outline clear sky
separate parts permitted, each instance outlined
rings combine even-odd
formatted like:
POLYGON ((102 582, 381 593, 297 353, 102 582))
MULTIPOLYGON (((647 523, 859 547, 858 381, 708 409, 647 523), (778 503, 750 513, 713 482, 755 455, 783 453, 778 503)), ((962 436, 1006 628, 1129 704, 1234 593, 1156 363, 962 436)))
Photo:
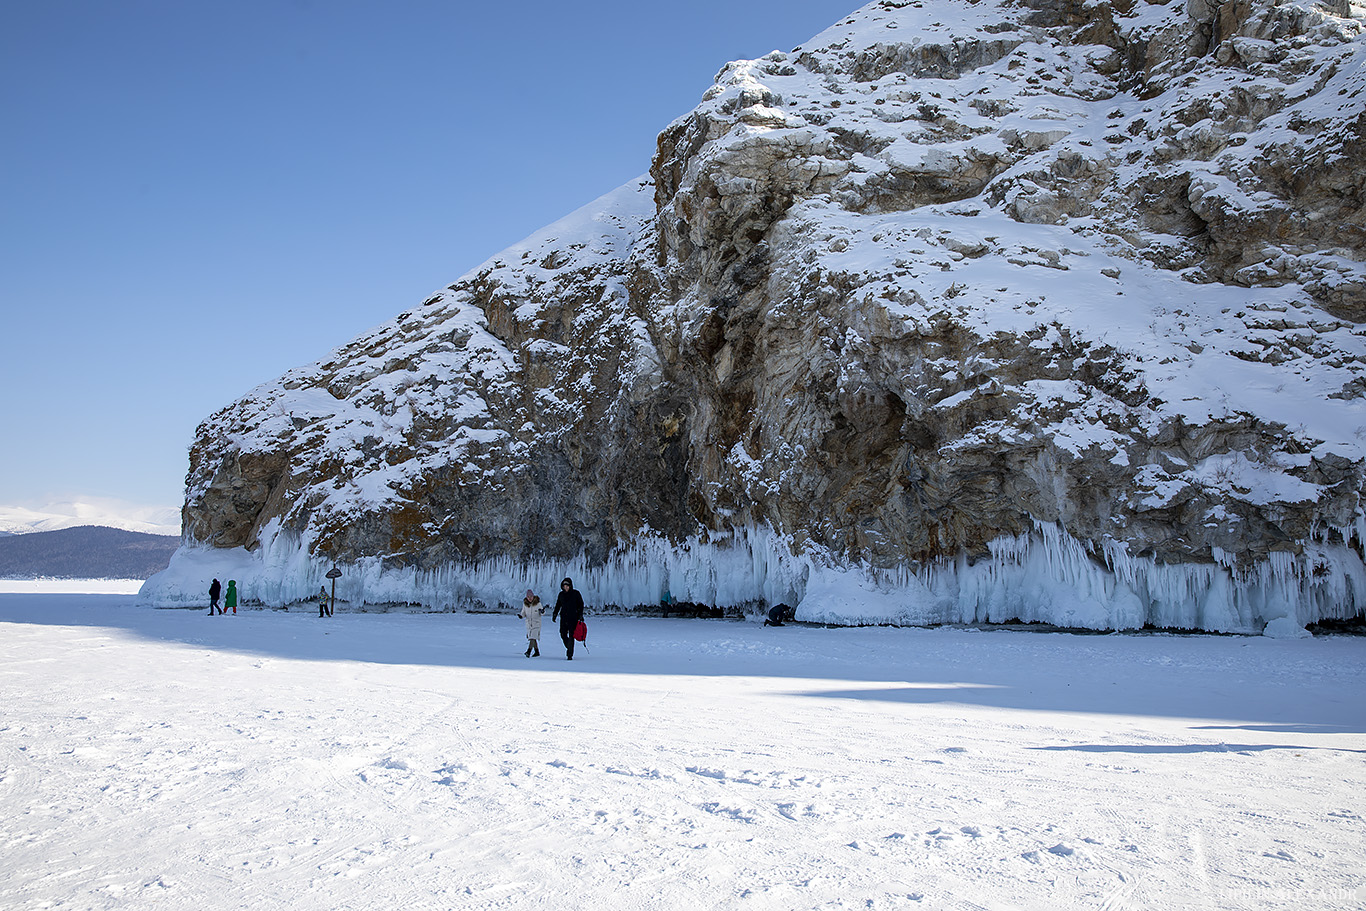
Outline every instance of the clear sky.
POLYGON ((114 497, 137 504, 179 506, 194 427, 246 391, 408 309, 509 244, 648 170, 657 132, 694 106, 725 62, 797 46, 861 5, 860 0, 733 0, 471 3, 454 0, 259 0, 46 0, 0 5, 0 504, 29 506, 81 496, 114 497))

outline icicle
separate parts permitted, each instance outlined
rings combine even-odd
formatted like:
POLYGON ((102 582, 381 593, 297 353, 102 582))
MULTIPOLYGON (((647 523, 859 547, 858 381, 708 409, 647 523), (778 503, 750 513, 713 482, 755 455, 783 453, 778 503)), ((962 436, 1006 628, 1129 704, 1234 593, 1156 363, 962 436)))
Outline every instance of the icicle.
MULTIPOLYGON (((988 557, 969 566, 965 556, 880 570, 865 563, 849 564, 814 548, 795 554, 791 540, 764 526, 675 543, 649 531, 617 549, 601 564, 591 565, 583 558, 521 562, 505 557, 428 569, 386 568, 379 557, 364 558, 343 567, 338 598, 359 604, 410 603, 438 610, 516 604, 527 587, 553 601, 563 577, 572 577, 590 605, 629 608, 658 605, 664 597, 722 607, 787 603, 797 606, 799 618, 845 624, 876 623, 919 624, 1025 621, 1095 629, 1133 629, 1144 625, 1252 633, 1283 617, 1301 626, 1322 619, 1356 616, 1366 602, 1366 565, 1359 551, 1366 529, 1360 516, 1353 528, 1355 543, 1302 542, 1300 553, 1278 552, 1241 567, 1236 555, 1214 547, 1212 563, 1167 565, 1132 555, 1124 542, 1106 538, 1088 547, 1054 523, 1035 522, 1031 531, 990 541, 988 557)), ((332 563, 308 553, 308 542, 274 524, 262 530, 260 548, 252 553, 184 544, 165 571, 145 583, 143 599, 159 606, 203 602, 209 579, 226 573, 238 580, 244 599, 283 605, 313 598, 332 563)))

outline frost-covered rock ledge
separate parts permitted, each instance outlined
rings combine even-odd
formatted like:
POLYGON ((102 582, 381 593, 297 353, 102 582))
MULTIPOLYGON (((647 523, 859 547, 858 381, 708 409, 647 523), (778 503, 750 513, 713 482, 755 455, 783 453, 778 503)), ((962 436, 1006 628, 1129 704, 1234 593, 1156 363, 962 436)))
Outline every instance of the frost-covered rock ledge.
MULTIPOLYGON (((728 608, 790 603, 804 620, 841 624, 982 624, 1024 621, 1075 628, 1125 630, 1150 627, 1301 636, 1305 625, 1324 619, 1349 617, 1352 593, 1366 591, 1366 567, 1354 549, 1323 544, 1267 560, 1249 573, 1230 565, 1163 565, 1129 556, 1122 543, 1112 542, 1096 555, 1055 526, 1037 523, 1033 532, 992 542, 989 557, 969 564, 965 557, 893 572, 839 561, 811 552, 794 555, 792 542, 768 530, 736 532, 718 541, 675 544, 660 536, 642 535, 601 563, 583 559, 523 564, 501 557, 477 565, 423 570, 412 567, 386 567, 379 557, 349 563, 339 584, 339 597, 353 603, 412 603, 439 610, 515 604, 527 587, 552 598, 563 576, 572 576, 593 608, 625 608, 658 605, 663 597, 728 608)), ((312 556, 288 535, 270 535, 258 550, 183 547, 167 570, 147 582, 141 594, 154 607, 202 603, 211 577, 235 578, 245 599, 277 606, 314 598, 333 564, 312 556)))
POLYGON ((311 595, 335 561, 359 600, 445 604, 512 602, 528 585, 549 594, 566 573, 598 604, 657 604, 662 595, 719 605, 796 603, 799 618, 855 623, 1032 620, 1089 628, 1171 627, 1282 633, 1363 612, 1366 518, 1366 7, 1354 0, 1140 0, 1095 4, 1032 0, 877 0, 799 48, 725 66, 698 106, 662 131, 649 173, 507 250, 384 326, 252 392, 204 422, 189 455, 182 552, 143 592, 156 603, 196 603, 211 577, 235 576, 248 595, 279 603, 311 595))

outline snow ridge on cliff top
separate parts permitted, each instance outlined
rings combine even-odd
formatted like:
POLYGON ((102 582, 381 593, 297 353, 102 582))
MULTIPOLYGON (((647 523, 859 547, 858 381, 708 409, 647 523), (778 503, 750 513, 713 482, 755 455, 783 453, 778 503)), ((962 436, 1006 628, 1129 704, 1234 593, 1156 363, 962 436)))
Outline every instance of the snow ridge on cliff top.
POLYGON ((432 465, 466 464, 472 476, 484 474, 478 454, 509 442, 504 412, 490 402, 489 390, 505 391, 518 367, 518 357, 489 330, 487 315, 471 302, 470 287, 480 282, 496 284, 505 297, 541 301, 520 306, 517 318, 530 321, 552 304, 562 277, 590 272, 609 273, 628 258, 653 216, 652 184, 644 176, 607 194, 497 254, 421 304, 334 351, 313 364, 293 369, 280 379, 259 385, 224 413, 237 418, 221 430, 228 445, 248 452, 264 441, 286 439, 322 424, 328 428, 312 448, 313 458, 343 467, 336 482, 322 487, 318 507, 337 515, 393 501, 432 465), (460 425, 454 436, 426 439, 415 425, 420 416, 439 413, 460 425), (396 463, 374 458, 373 453, 413 447, 416 456, 396 463))

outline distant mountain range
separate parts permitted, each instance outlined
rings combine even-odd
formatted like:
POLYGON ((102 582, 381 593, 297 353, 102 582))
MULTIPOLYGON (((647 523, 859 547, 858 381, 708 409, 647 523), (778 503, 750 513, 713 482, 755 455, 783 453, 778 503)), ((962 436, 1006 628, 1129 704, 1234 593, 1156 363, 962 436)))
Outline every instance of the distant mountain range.
POLYGON ((166 568, 180 541, 178 536, 148 534, 101 526, 83 526, 49 531, 0 535, 0 578, 14 579, 47 578, 95 579, 145 579, 166 568))
POLYGON ((111 498, 93 497, 82 497, 59 502, 51 502, 35 507, 26 507, 0 504, 0 536, 7 534, 23 534, 86 526, 96 526, 150 534, 178 536, 180 532, 180 512, 178 507, 145 506, 111 498))

